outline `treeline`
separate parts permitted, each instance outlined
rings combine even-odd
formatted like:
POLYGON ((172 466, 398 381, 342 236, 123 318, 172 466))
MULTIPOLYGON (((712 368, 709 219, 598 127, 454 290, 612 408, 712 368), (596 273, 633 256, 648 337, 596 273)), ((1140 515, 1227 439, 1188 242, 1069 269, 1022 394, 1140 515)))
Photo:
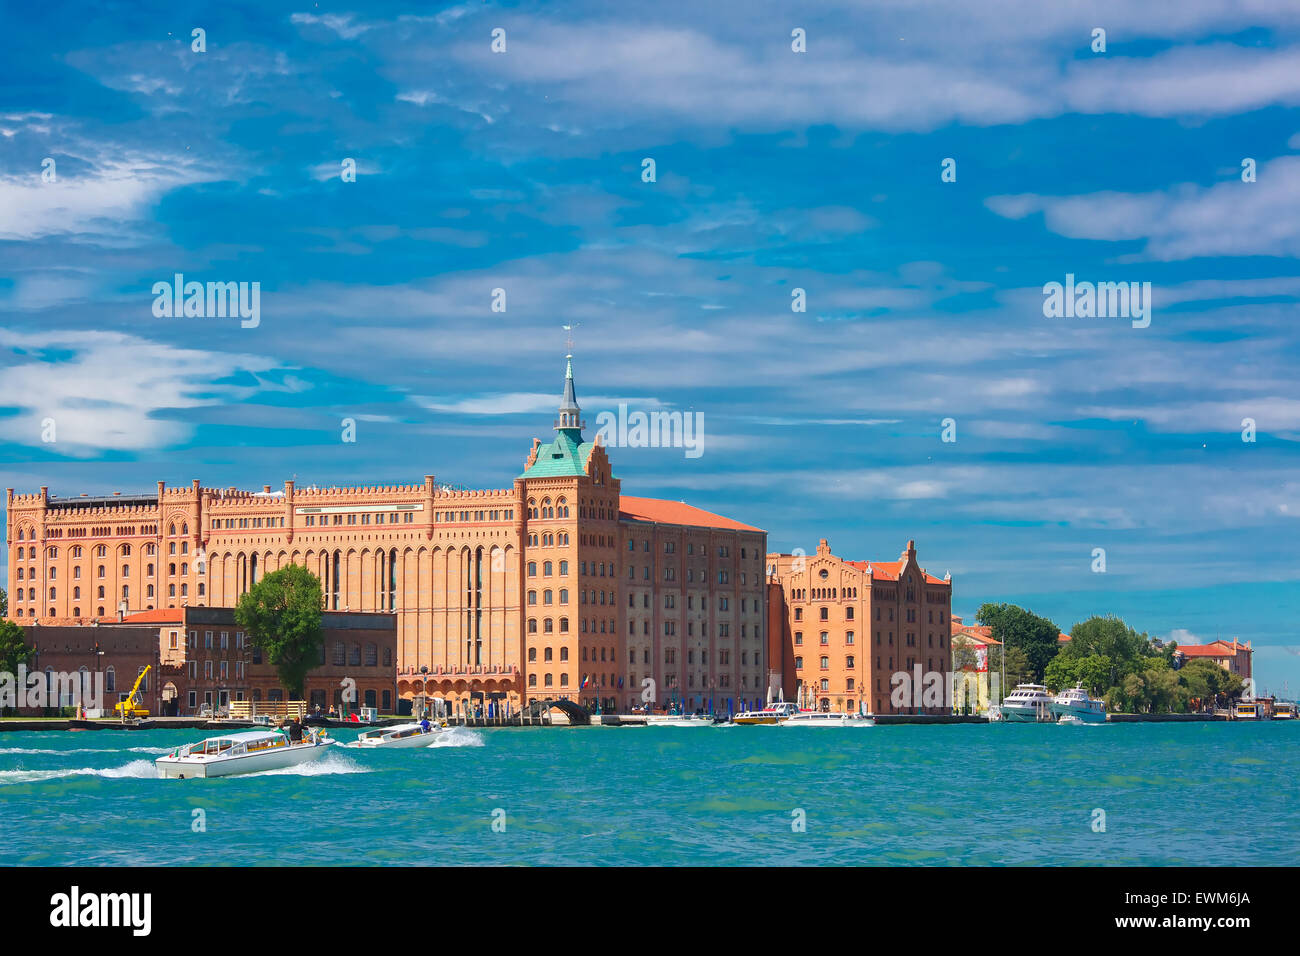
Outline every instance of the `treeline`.
POLYGON ((1190 712, 1226 702, 1240 695, 1245 681, 1212 661, 1196 658, 1175 667, 1176 642, 1159 644, 1115 616, 1094 616, 1073 626, 1068 643, 1057 640, 1060 632, 1053 622, 1012 604, 983 604, 976 614, 977 623, 991 627, 993 638, 1003 645, 990 650, 990 671, 999 672, 1005 656, 1006 692, 1019 683, 1042 683, 1055 692, 1081 684, 1092 696, 1104 699, 1110 711, 1132 713, 1190 712))

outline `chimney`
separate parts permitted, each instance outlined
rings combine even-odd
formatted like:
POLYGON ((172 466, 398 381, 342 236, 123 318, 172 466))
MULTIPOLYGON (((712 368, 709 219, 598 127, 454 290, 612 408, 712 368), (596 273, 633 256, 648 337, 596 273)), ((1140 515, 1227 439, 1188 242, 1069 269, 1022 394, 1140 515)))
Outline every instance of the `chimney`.
POLYGON ((119 622, 123 621, 128 609, 128 604, 126 600, 119 602, 117 618, 119 622))

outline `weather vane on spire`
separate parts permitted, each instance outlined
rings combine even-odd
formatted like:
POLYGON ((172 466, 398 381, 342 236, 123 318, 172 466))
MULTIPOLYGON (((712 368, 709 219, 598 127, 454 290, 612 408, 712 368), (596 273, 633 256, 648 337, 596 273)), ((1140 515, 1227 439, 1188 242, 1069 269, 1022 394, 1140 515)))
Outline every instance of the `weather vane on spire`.
POLYGON ((566 346, 569 353, 573 353, 574 339, 573 335, 574 331, 580 325, 577 323, 563 325, 562 327, 566 332, 566 346))

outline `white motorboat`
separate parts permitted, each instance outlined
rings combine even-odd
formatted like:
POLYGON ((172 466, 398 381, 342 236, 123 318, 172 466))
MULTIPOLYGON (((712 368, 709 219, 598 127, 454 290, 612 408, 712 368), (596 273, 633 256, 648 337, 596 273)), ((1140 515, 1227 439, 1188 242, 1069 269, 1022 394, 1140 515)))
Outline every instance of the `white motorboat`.
POLYGON ((875 722, 872 718, 857 714, 836 713, 816 711, 802 711, 792 715, 780 724, 784 727, 870 727, 875 726, 875 722))
POLYGON ((200 742, 179 748, 155 761, 159 776, 163 778, 208 778, 286 768, 318 760, 325 756, 336 742, 323 734, 312 734, 297 742, 291 741, 287 734, 276 731, 250 731, 209 738, 200 742))
POLYGON ((363 749, 428 747, 438 737, 448 731, 444 724, 431 722, 428 730, 423 729, 421 723, 409 723, 389 726, 364 732, 354 741, 344 745, 363 749))
POLYGON ((1008 722, 1030 722, 1049 721, 1053 719, 1051 708, 1053 699, 1045 686, 1034 684, 1020 684, 1004 698, 1000 706, 1001 719, 1008 722))
POLYGON ((713 717, 708 715, 668 714, 648 714, 645 719, 646 726, 663 727, 710 727, 715 725, 713 717))
POLYGON ((783 722, 799 712, 797 705, 792 702, 779 701, 769 705, 762 710, 754 711, 747 711, 736 714, 733 719, 736 724, 778 724, 783 722))
POLYGON ((1060 723, 1080 724, 1087 723, 1105 723, 1107 719, 1104 701, 1090 697, 1080 684, 1074 688, 1065 690, 1053 699, 1050 709, 1051 713, 1057 717, 1060 723))

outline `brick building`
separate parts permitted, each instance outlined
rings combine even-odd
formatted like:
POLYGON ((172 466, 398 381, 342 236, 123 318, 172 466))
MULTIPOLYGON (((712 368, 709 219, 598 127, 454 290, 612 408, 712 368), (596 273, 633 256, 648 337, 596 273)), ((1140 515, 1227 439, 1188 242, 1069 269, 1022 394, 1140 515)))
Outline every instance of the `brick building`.
MULTIPOLYGON (((123 617, 119 622, 24 627, 28 644, 37 652, 29 671, 105 673, 103 709, 111 713, 114 704, 125 697, 146 664, 153 667, 141 685, 142 703, 153 715, 197 715, 206 709, 214 712, 234 701, 287 700, 274 667, 255 649, 235 622, 233 608, 197 607, 157 609, 123 617)), ((322 615, 323 645, 320 662, 307 674, 303 695, 311 707, 342 706, 345 678, 355 682, 356 698, 353 706, 372 706, 391 713, 396 705, 396 620, 393 614, 326 612, 322 615)))
MULTIPOLYGON (((58 687, 54 674, 77 674, 87 698, 93 690, 89 681, 96 674, 103 673, 102 709, 110 714, 115 704, 129 693, 137 678, 148 667, 152 668, 141 683, 141 692, 146 703, 157 701, 160 658, 157 635, 122 625, 54 625, 24 627, 25 640, 35 653, 28 665, 28 673, 46 673, 47 699, 51 708, 72 706, 71 686, 58 687)), ((159 713, 155 706, 150 706, 151 713, 159 713)), ((30 713, 25 707, 19 712, 30 713)))
POLYGON ((564 697, 611 710, 639 703, 644 677, 653 678, 656 702, 679 700, 693 709, 727 698, 733 705, 762 698, 765 688, 764 531, 677 503, 624 496, 601 441, 585 441, 570 359, 552 441, 534 440, 523 470, 508 488, 465 491, 440 485, 428 474, 421 485, 301 489, 292 481, 255 492, 192 485, 133 495, 62 497, 8 492, 9 614, 17 623, 68 623, 163 609, 232 606, 263 574, 296 562, 321 578, 326 610, 395 613, 398 694, 438 696, 459 703, 494 695, 519 705, 532 699, 564 697))
POLYGON ((951 580, 931 575, 918 565, 914 541, 909 541, 897 562, 846 561, 832 554, 826 539, 821 540, 814 554, 767 554, 769 652, 773 673, 787 700, 797 701, 804 707, 836 712, 907 713, 947 713, 950 706, 923 706, 915 699, 910 706, 896 707, 891 701, 894 674, 902 672, 914 681, 916 673, 948 675, 950 665, 951 580))

